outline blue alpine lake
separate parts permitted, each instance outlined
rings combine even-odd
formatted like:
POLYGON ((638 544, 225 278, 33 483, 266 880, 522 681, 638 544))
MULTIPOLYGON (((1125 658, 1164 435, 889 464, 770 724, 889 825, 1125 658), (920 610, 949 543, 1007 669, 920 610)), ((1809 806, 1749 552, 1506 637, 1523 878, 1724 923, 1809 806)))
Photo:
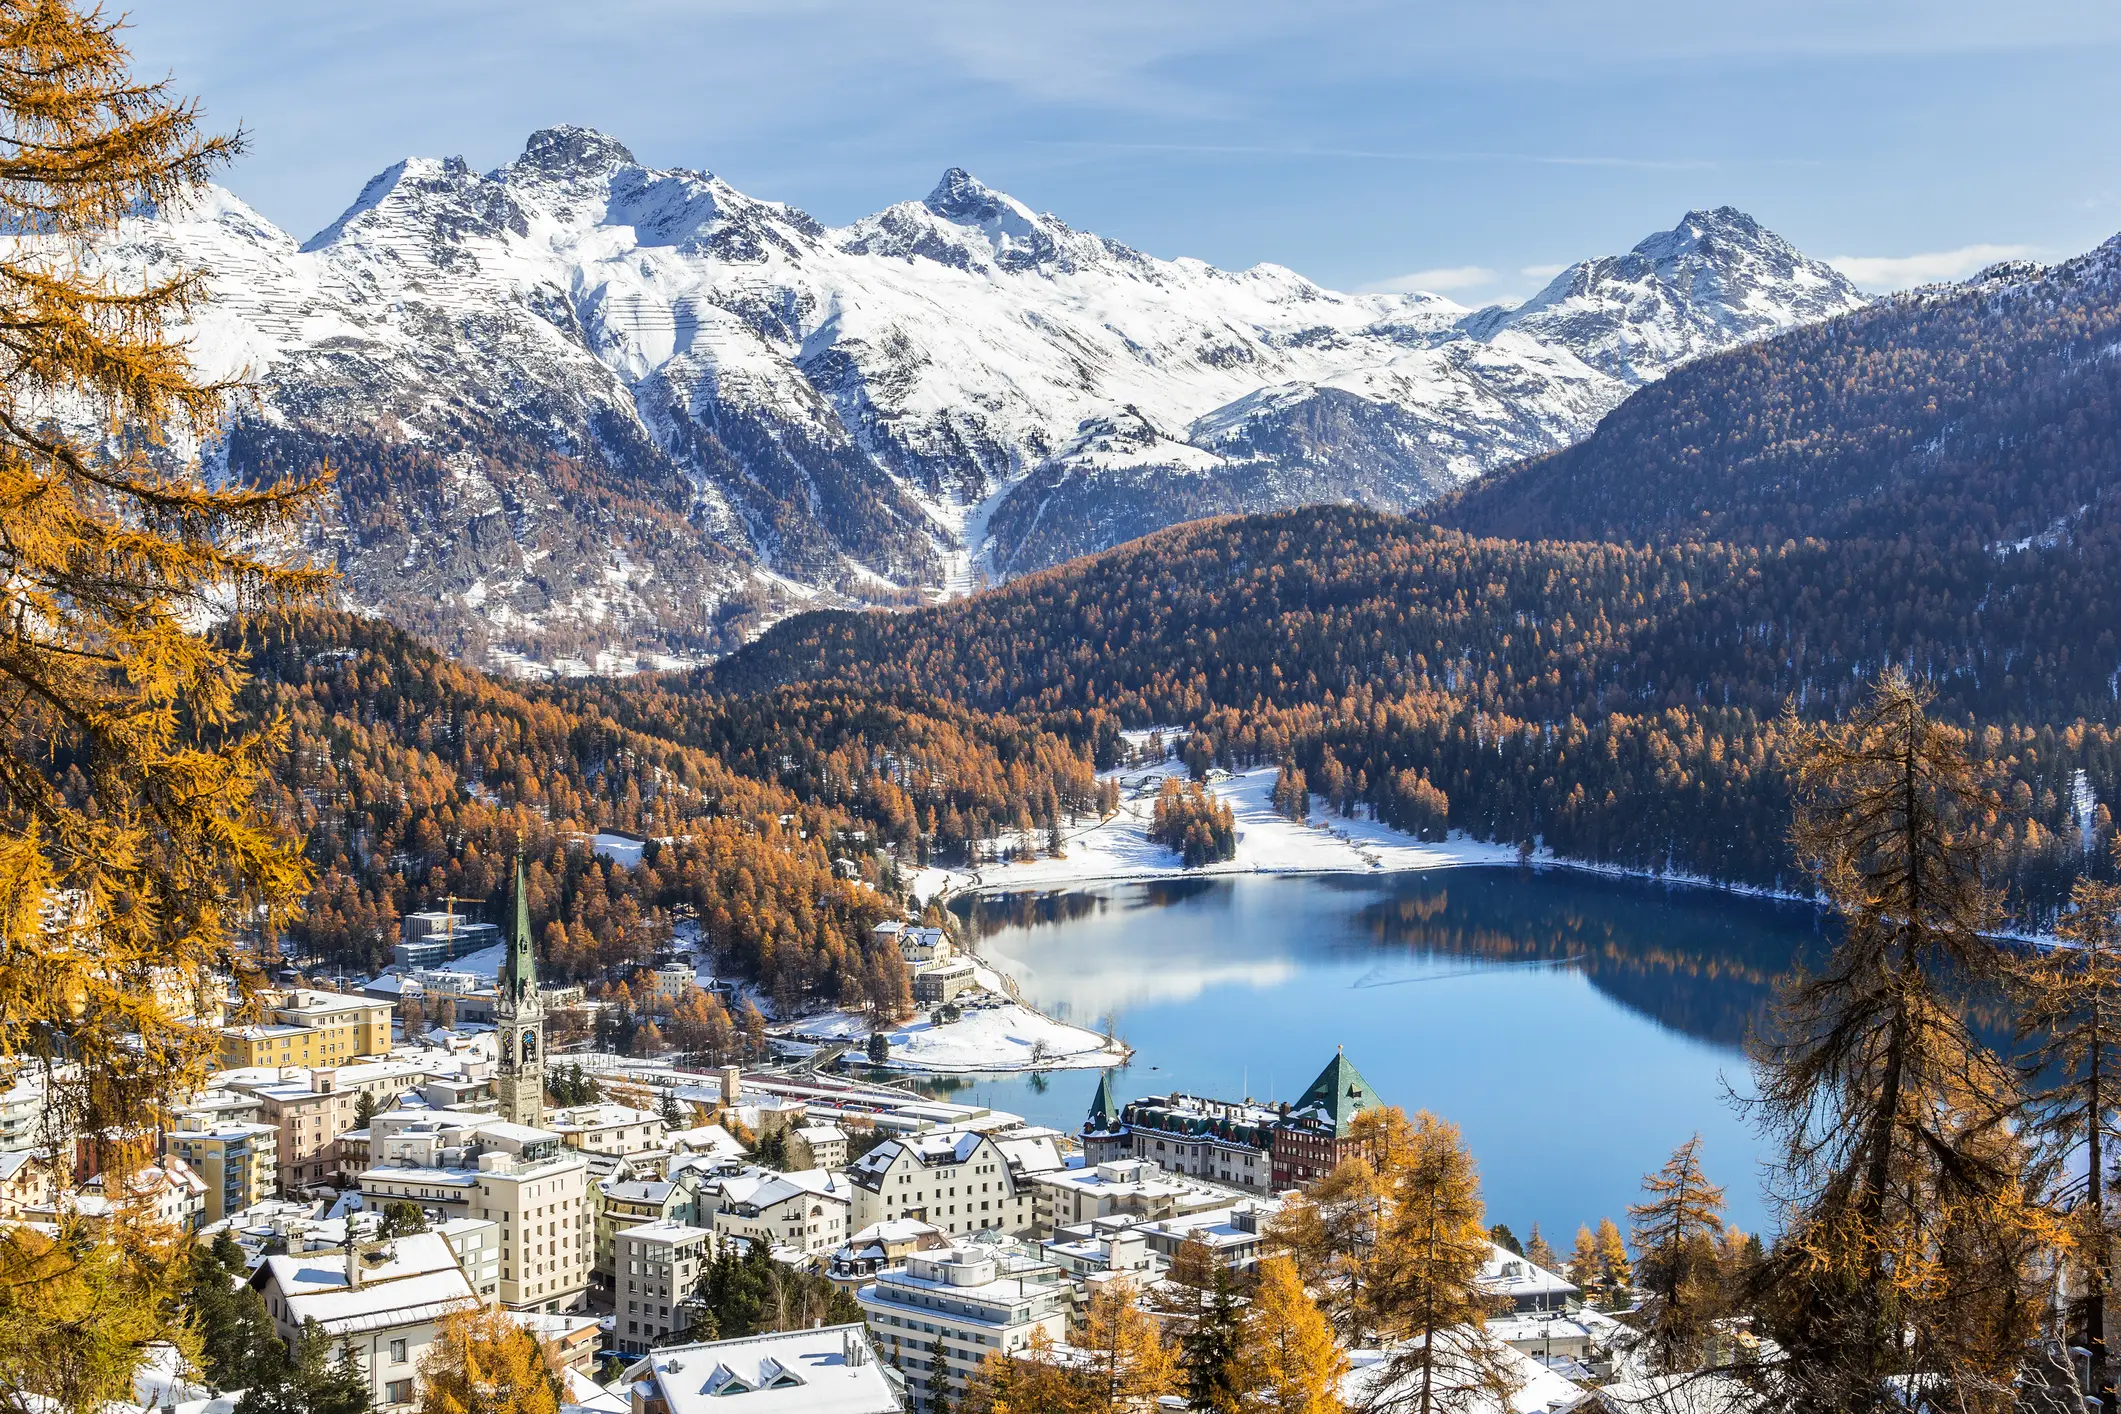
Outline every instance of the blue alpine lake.
MULTIPOLYGON (((1411 1113, 1425 1108, 1460 1125, 1481 1171, 1490 1218, 1525 1238, 1535 1220, 1553 1245, 1565 1251, 1578 1225, 1609 1216, 1624 1226, 1644 1176, 1698 1130, 1709 1177, 1727 1187, 1729 1219, 1751 1232, 1769 1225, 1760 1161, 1768 1148, 1735 1100, 1752 1088, 1743 1046, 1781 974, 1823 945, 1820 916, 1812 907, 1559 870, 1464 868, 1412 874, 1224 877, 1090 886, 1064 892, 987 895, 957 902, 981 953, 1014 976, 1032 1005, 1083 1025, 1111 1030, 1135 1048, 1131 1064, 1113 1073, 1119 1099, 1178 1090, 1223 1098, 1294 1099, 1341 1046, 1379 1094, 1411 1113)), ((1078 1070, 1029 1075, 948 1077, 934 1087, 1071 1131, 1082 1124, 1099 1072, 1078 1070)))

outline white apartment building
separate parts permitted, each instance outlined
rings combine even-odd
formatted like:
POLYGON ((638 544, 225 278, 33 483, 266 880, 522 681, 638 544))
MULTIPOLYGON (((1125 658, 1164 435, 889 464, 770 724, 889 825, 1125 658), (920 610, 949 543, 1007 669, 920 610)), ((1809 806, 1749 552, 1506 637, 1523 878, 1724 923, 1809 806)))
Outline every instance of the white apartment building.
POLYGON ((589 1160, 579 1152, 565 1148, 558 1135, 467 1111, 379 1114, 371 1126, 372 1165, 359 1176, 364 1205, 377 1210, 396 1200, 412 1201, 447 1218, 468 1217, 495 1222, 499 1230, 498 1300, 514 1310, 564 1311, 577 1307, 589 1287, 594 1237, 587 1179, 589 1160))
POLYGON ((628 1228, 617 1235, 614 1339, 621 1354, 640 1354, 690 1327, 691 1317, 684 1307, 712 1254, 714 1238, 712 1230, 671 1221, 657 1221, 628 1228))
POLYGON ((1152 1160, 1122 1159, 1092 1165, 1079 1165, 1032 1174, 1030 1180, 1038 1196, 1038 1220, 1043 1231, 1119 1214, 1154 1220, 1229 1207, 1235 1198, 1229 1190, 1216 1188, 1167 1172, 1152 1160))
POLYGON ((818 1168, 779 1174, 762 1171, 716 1181, 706 1191, 721 1194, 711 1220, 718 1250, 731 1240, 764 1244, 768 1250, 784 1246, 811 1255, 827 1253, 840 1246, 850 1232, 853 1185, 842 1175, 818 1168))
POLYGON ((552 1111, 542 1119, 540 1126, 560 1135, 569 1147, 596 1154, 627 1155, 660 1152, 666 1145, 666 1123, 658 1113, 609 1102, 601 1102, 552 1111))
POLYGON ((855 1292, 879 1347, 903 1372, 917 1408, 931 1408, 939 1386, 955 1405, 969 1377, 988 1353, 1020 1351, 1029 1345, 1034 1332, 1042 1330, 1056 1343, 1063 1339, 1073 1286, 1057 1265, 1002 1250, 990 1241, 909 1255, 903 1269, 881 1271, 874 1282, 855 1292))
POLYGON ((402 1414, 415 1408, 418 1361, 433 1342, 440 1322, 451 1314, 476 1308, 480 1303, 449 1244, 440 1233, 422 1233, 341 1250, 266 1257, 251 1278, 282 1340, 294 1341, 308 1321, 315 1320, 340 1349, 351 1348, 368 1378, 378 1414, 402 1414))
POLYGON ((1029 1179, 1036 1173, 1059 1168, 1062 1161, 1050 1139, 999 1140, 987 1134, 961 1130, 936 1130, 889 1140, 872 1150, 846 1172, 852 1184, 852 1225, 856 1230, 884 1220, 910 1218, 930 1222, 955 1238, 991 1230, 1014 1235, 1031 1229, 1038 1220, 1037 1193, 1029 1179))

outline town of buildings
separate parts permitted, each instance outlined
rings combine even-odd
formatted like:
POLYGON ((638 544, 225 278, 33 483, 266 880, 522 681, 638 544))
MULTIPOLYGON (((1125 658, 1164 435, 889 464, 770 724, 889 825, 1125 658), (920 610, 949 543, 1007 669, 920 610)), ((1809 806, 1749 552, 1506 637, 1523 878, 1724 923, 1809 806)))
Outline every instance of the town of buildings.
MULTIPOLYGON (((143 1204, 173 1226, 236 1238, 275 1330, 290 1341, 311 1321, 361 1365, 380 1414, 408 1414, 418 1404, 418 1363, 451 1313, 498 1306, 535 1331, 568 1373, 570 1401, 616 1412, 675 1414, 740 1394, 793 1411, 923 1410, 958 1398, 984 1358, 1065 1339, 1093 1290, 1118 1277, 1153 1288, 1189 1240, 1232 1268, 1250 1268, 1281 1203, 1357 1150, 1356 1116, 1382 1102, 1348 1058, 1337 1053, 1296 1101, 1275 1105, 1171 1093, 1118 1103, 1107 1073, 1079 1133, 1063 1134, 1009 1114, 809 1070, 743 1072, 575 1051, 563 1063, 596 1079, 601 1099, 549 1106, 548 1017, 580 996, 540 986, 520 875, 508 934, 449 915, 408 916, 399 969, 350 994, 298 985, 266 996, 255 1018, 221 1026, 221 1070, 177 1111, 158 1160, 116 1195, 69 1169, 70 1139, 50 1133, 34 1077, 20 1074, 0 1097, 0 1220, 20 1221, 117 1202, 143 1204), (693 1341, 703 1276, 721 1254, 754 1252, 832 1281, 860 1305, 863 1324, 733 1340, 693 1341), (393 1011, 410 996, 453 1013, 449 1028, 399 1036, 393 1011), (493 982, 446 970, 473 938, 503 951, 493 982), (420 1212, 424 1231, 382 1227, 406 1204, 420 1212), (771 1143, 776 1165, 758 1163, 753 1150, 771 1143)), ((1496 1299, 1495 1337, 1560 1375, 1593 1369, 1608 1334, 1564 1279, 1498 1247, 1484 1281, 1496 1299)), ((940 1002, 974 971, 940 929, 882 925, 940 1002)), ((656 969, 643 990, 674 1007, 698 984, 689 965, 656 969)))

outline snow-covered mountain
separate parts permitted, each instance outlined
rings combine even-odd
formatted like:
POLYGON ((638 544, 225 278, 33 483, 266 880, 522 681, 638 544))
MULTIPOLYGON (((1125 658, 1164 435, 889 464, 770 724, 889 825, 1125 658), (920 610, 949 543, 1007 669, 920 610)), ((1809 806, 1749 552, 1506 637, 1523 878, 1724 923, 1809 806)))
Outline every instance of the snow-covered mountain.
POLYGON ((1695 214, 1624 256, 1575 266, 1524 307, 1470 311, 1436 295, 1337 294, 1273 264, 1230 273, 1191 259, 1159 260, 1037 213, 953 168, 930 194, 836 229, 699 172, 650 170, 601 133, 564 127, 536 132, 517 161, 482 176, 458 160, 407 159, 373 179, 340 219, 301 245, 224 191, 126 223, 110 258, 141 274, 204 267, 215 293, 191 330, 204 371, 256 380, 218 455, 242 477, 332 460, 339 489, 315 544, 342 567, 345 597, 473 655, 598 663, 711 651, 803 603, 896 602, 1039 566, 1195 515, 1345 498, 1405 508, 1514 458, 1573 442, 1631 390, 1684 359, 1863 303, 1849 283, 1730 209, 1695 214))

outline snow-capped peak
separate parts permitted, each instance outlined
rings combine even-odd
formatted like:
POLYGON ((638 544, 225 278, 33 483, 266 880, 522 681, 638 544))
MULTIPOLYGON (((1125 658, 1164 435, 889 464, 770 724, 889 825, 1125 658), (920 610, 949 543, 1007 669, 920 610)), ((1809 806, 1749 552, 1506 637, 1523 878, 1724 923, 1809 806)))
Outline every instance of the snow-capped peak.
POLYGON ((1191 515, 1340 497, 1404 507, 1510 459, 1571 442, 1636 386, 1684 358, 1861 302, 1845 282, 1729 208, 1697 212, 1624 255, 1578 265, 1520 310, 1468 313, 1438 297, 1336 293, 1270 262, 1231 272, 1188 258, 1161 260, 1068 225, 951 167, 928 194, 834 229, 698 171, 647 168, 611 136, 560 125, 532 133, 517 159, 482 176, 459 158, 408 158, 375 177, 337 220, 300 248, 235 199, 214 193, 127 221, 111 257, 144 274, 204 268, 216 293, 188 331, 203 366, 258 375, 261 395, 227 439, 231 472, 256 475, 330 455, 349 471, 317 543, 339 558, 346 598, 476 653, 708 652, 756 615, 717 605, 845 602, 976 581, 974 565, 1029 568, 1191 515))
POLYGON ((602 176, 624 167, 640 166, 630 150, 620 142, 594 129, 572 125, 560 125, 535 131, 530 135, 520 156, 511 166, 518 171, 534 170, 557 177, 602 176))
POLYGON ((1534 297, 1515 307, 1493 306, 1470 315, 1460 326, 1477 337, 1491 338, 1506 328, 1526 331, 1566 346, 1591 365, 1632 382, 1646 381, 1693 357, 1861 307, 1867 300, 1844 275, 1804 254, 1741 210, 1722 206, 1689 212, 1675 227, 1640 240, 1627 254, 1581 262, 1560 272, 1534 297))
POLYGON ((1015 228, 1014 234, 1025 234, 1038 223, 1038 216, 1015 198, 987 186, 961 167, 952 167, 946 171, 922 203, 927 209, 939 216, 966 225, 997 225, 1015 228))

